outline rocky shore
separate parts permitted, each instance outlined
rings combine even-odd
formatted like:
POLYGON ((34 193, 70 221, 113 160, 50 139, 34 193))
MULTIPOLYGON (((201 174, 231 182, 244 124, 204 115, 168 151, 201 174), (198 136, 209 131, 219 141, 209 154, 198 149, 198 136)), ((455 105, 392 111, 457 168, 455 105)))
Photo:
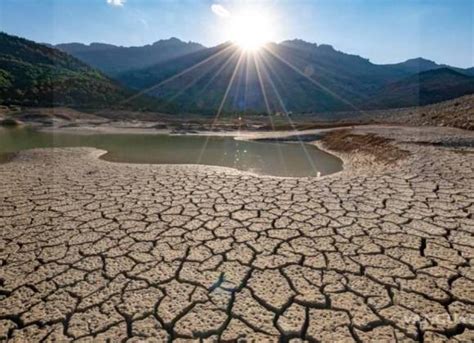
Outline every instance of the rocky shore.
POLYGON ((97 158, 103 151, 83 148, 41 149, 22 152, 0 167, 0 341, 19 342, 108 341, 146 342, 237 341, 347 342, 440 341, 467 342, 474 340, 474 273, 472 267, 474 252, 474 153, 472 132, 445 128, 395 128, 374 126, 349 130, 342 145, 340 139, 318 143, 322 148, 329 149, 346 161, 344 171, 321 178, 278 178, 252 175, 226 168, 184 165, 138 165, 110 163, 97 158), (386 161, 377 156, 393 149, 404 152, 386 161), (385 151, 378 150, 382 137, 385 151))

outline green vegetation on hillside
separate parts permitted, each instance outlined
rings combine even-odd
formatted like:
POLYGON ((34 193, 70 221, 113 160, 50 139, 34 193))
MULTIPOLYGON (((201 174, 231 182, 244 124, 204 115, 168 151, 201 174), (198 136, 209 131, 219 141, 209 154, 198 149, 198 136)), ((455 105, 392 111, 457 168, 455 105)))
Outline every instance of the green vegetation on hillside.
POLYGON ((278 44, 270 43, 256 54, 245 54, 235 45, 227 43, 208 49, 194 43, 185 43, 175 39, 161 41, 147 47, 123 48, 101 44, 67 44, 62 46, 79 55, 87 52, 88 63, 106 68, 108 59, 116 56, 121 65, 116 71, 126 69, 129 63, 132 69, 116 76, 118 82, 63 51, 0 32, 0 105, 39 107, 60 106, 87 109, 118 109, 205 115, 215 115, 220 108, 222 114, 261 114, 269 112, 277 115, 285 113, 320 114, 330 119, 336 116, 335 112, 351 111, 353 116, 366 110, 424 105, 474 93, 474 77, 470 76, 471 70, 444 66, 420 58, 393 65, 377 65, 361 57, 340 52, 328 45, 318 45, 299 40, 287 41, 278 44), (149 57, 142 63, 150 64, 155 59, 160 62, 144 68, 138 62, 144 54, 149 57))
POLYGON ((0 104, 7 105, 36 106, 64 106, 88 108, 96 108, 130 106, 148 108, 157 105, 158 100, 141 97, 130 102, 125 101, 134 94, 125 89, 101 73, 73 57, 61 51, 21 38, 2 33, 0 33, 0 104))

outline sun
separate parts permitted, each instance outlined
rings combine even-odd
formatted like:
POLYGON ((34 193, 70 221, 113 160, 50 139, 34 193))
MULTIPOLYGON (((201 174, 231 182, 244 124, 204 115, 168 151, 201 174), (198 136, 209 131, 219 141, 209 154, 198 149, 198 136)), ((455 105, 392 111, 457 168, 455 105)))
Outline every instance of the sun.
POLYGON ((270 22, 270 18, 263 13, 260 13, 256 11, 244 11, 231 17, 229 24, 229 34, 230 40, 246 51, 255 51, 259 49, 264 45, 273 39, 273 33, 272 26, 270 22))

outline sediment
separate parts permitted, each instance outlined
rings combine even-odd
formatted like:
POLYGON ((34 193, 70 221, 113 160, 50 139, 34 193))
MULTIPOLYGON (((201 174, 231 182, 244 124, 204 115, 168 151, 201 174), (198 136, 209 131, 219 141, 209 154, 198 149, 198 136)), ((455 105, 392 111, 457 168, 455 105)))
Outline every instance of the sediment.
POLYGON ((184 165, 137 165, 105 162, 97 157, 104 152, 88 148, 41 149, 22 152, 0 166, 0 340, 13 342, 34 341, 125 341, 129 342, 198 341, 297 341, 319 342, 442 341, 465 342, 474 340, 474 275, 471 262, 474 255, 474 156, 472 148, 430 143, 456 139, 457 132, 438 130, 418 135, 423 144, 413 139, 413 132, 357 129, 353 134, 377 134, 391 140, 385 143, 405 153, 395 160, 379 160, 376 150, 336 151, 345 161, 345 171, 321 178, 278 178, 252 175, 226 168, 184 165))

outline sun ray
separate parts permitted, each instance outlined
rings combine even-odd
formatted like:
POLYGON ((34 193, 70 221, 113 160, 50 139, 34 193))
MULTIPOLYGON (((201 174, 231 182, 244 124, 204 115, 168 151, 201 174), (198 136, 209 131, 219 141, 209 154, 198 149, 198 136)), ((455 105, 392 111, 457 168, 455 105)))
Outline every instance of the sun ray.
POLYGON ((215 124, 218 119, 223 109, 224 105, 233 83, 238 70, 240 67, 242 59, 244 55, 245 54, 241 53, 235 67, 225 92, 222 100, 219 107, 216 115, 214 119, 213 125, 215 124))
MULTIPOLYGON (((260 86, 263 96, 269 119, 272 130, 275 131, 275 127, 272 115, 266 92, 265 85, 264 85, 260 69, 260 56, 258 53, 254 54, 253 53, 253 57, 257 75, 260 86)), ((284 157, 281 149, 281 145, 279 143, 278 145, 278 149, 279 157, 284 168, 286 172, 287 170, 286 160, 284 157)))
POLYGON ((140 96, 160 87, 161 86, 172 81, 181 76, 197 68, 222 54, 233 47, 232 45, 228 45, 228 46, 197 63, 174 75, 169 78, 158 83, 148 88, 144 89, 130 97, 121 102, 120 104, 124 104, 133 100, 140 96))
MULTIPOLYGON (((166 102, 171 103, 171 102, 182 94, 191 87, 197 83, 210 73, 214 66, 210 66, 209 71, 207 71, 196 77, 188 84, 180 90, 178 92, 167 99, 166 98, 166 102)), ((203 94, 202 93, 209 85, 220 73, 224 68, 232 59, 238 52, 237 50, 232 52, 231 51, 231 56, 229 56, 223 64, 219 68, 214 74, 211 78, 202 89, 199 94, 203 94)))
POLYGON ((226 61, 216 72, 208 82, 203 86, 201 90, 198 94, 198 97, 204 93, 210 85, 231 62, 233 61, 234 57, 236 57, 237 54, 242 53, 238 50, 235 50, 232 54, 226 61))
POLYGON ((265 61, 266 60, 263 60, 264 64, 262 66, 264 71, 273 90, 279 102, 288 121, 293 130, 293 131, 297 133, 296 136, 301 147, 308 161, 308 162, 315 173, 319 172, 318 171, 315 165, 308 152, 305 144, 302 140, 299 134, 293 121, 290 117, 288 113, 287 109, 278 91, 278 90, 274 84, 270 74, 268 72, 266 68, 265 61))
MULTIPOLYGON (((244 54, 245 53, 241 52, 227 87, 217 112, 211 124, 211 128, 212 130, 217 122, 217 121, 220 116, 226 101, 234 80, 241 63, 244 54)), ((205 150, 207 147, 209 139, 209 134, 206 138, 205 142, 198 157, 197 164, 200 164, 203 155, 205 150)))
POLYGON ((257 76, 260 86, 264 100, 267 112, 270 116, 271 118, 271 111, 267 96, 265 87, 263 82, 262 77, 260 70, 260 61, 259 57, 261 57, 257 54, 253 54, 253 59, 255 64, 257 76))
POLYGON ((231 89, 229 90, 228 99, 227 101, 230 107, 230 108, 240 110, 239 105, 240 107, 239 100, 242 94, 242 84, 245 88, 246 85, 243 80, 245 72, 246 66, 247 68, 246 60, 248 60, 248 54, 242 53, 241 61, 238 62, 240 65, 235 72, 234 80, 233 80, 231 89), (233 91, 231 95, 231 90, 233 91))
MULTIPOLYGON (((332 76, 338 78, 336 77, 340 76, 340 73, 325 67, 321 65, 318 65, 318 68, 322 70, 326 73, 332 76)), ((342 88, 347 91, 352 93, 353 94, 361 97, 362 99, 364 93, 362 92, 356 91, 352 89, 349 89, 342 84, 338 86, 341 88, 342 88)), ((306 61, 302 58, 296 55, 295 58, 297 58, 302 61, 302 62, 307 64, 307 61, 306 61)))
POLYGON ((245 109, 247 109, 248 99, 248 90, 247 86, 249 85, 250 81, 250 59, 256 54, 247 54, 246 66, 245 81, 244 100, 245 105, 245 109))
POLYGON ((308 76, 302 71, 286 60, 268 47, 264 46, 263 48, 280 61, 289 67, 294 71, 312 83, 325 91, 334 97, 348 105, 353 109, 361 113, 366 113, 359 108, 330 89, 319 82, 308 76))

